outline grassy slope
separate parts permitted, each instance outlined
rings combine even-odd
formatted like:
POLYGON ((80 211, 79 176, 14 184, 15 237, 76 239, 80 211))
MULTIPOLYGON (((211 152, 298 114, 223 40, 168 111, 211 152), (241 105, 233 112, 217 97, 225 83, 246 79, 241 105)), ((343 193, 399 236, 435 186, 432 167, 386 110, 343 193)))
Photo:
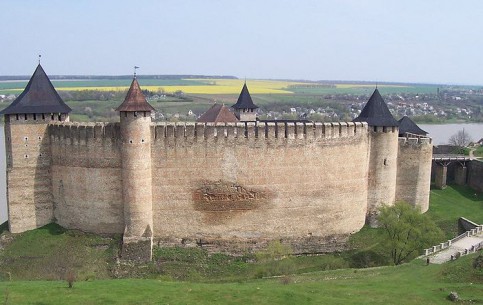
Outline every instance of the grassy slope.
MULTIPOLYGON (((249 262, 253 257, 234 258, 219 254, 210 256, 198 249, 173 248, 156 250, 156 261, 144 268, 138 268, 133 272, 122 268, 116 269, 114 259, 119 243, 119 239, 111 239, 73 231, 66 231, 55 225, 49 225, 40 229, 23 233, 17 236, 0 255, 0 302, 7 286, 13 304, 29 303, 39 299, 38 304, 62 304, 65 300, 61 298, 64 293, 73 300, 64 304, 113 304, 118 295, 128 294, 123 304, 137 303, 141 304, 172 303, 198 303, 201 299, 206 303, 211 300, 215 303, 295 303, 309 303, 326 302, 336 304, 383 304, 389 299, 409 294, 411 300, 403 304, 438 304, 450 290, 456 289, 465 298, 478 298, 483 301, 483 296, 474 291, 475 286, 483 292, 481 285, 469 285, 468 282, 482 282, 481 276, 466 276, 469 264, 464 266, 458 264, 424 267, 417 261, 404 266, 358 270, 348 269, 329 271, 321 271, 352 267, 369 267, 384 263, 387 259, 378 242, 383 232, 377 229, 365 228, 352 236, 351 241, 358 250, 321 256, 299 257, 273 262, 249 262), (10 277, 14 280, 29 279, 61 279, 69 268, 75 269, 79 280, 74 290, 67 290, 65 282, 2 282, 10 277), (260 277, 286 273, 297 273, 292 277, 296 284, 282 285, 279 280, 247 280, 260 277), (158 279, 140 281, 131 279, 106 281, 93 279, 106 279, 112 276, 119 277, 135 276, 158 279), (175 283, 158 280, 185 280, 204 283, 175 283)), ((459 216, 465 216, 477 222, 483 222, 483 197, 474 197, 474 193, 466 187, 449 187, 444 190, 432 190, 430 216, 449 233, 456 229, 456 221, 459 216)))
POLYGON ((450 291, 456 291, 463 300, 472 300, 479 303, 483 302, 483 274, 470 267, 474 255, 443 265, 435 265, 425 266, 423 261, 417 260, 409 264, 396 267, 387 267, 358 270, 349 269, 334 271, 322 271, 290 277, 291 283, 285 284, 279 279, 265 279, 234 283, 212 284, 177 282, 166 282, 158 280, 110 280, 76 282, 73 289, 68 289, 66 283, 61 281, 9 282, 0 282, 0 301, 4 300, 7 293, 9 304, 346 304, 440 304, 451 303, 445 300, 450 291))
POLYGON ((430 200, 430 207, 428 214, 443 230, 450 239, 458 234, 457 226, 457 219, 460 217, 465 217, 477 223, 483 224, 483 193, 475 193, 475 191, 466 186, 448 186, 445 190, 431 189, 430 200))
POLYGON ((62 279, 68 270, 73 269, 78 273, 79 277, 84 279, 93 278, 109 278, 109 264, 114 256, 118 243, 115 238, 107 238, 72 230, 67 231, 56 224, 50 224, 38 229, 25 232, 17 235, 0 254, 0 279, 6 279, 10 278, 15 280, 22 279, 62 279))

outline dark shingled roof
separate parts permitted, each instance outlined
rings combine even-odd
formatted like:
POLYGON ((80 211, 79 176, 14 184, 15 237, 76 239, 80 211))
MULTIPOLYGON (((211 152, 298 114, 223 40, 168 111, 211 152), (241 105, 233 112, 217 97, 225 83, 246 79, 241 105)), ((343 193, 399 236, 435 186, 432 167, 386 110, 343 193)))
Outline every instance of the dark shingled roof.
POLYGON ((420 128, 417 124, 412 121, 409 117, 405 116, 398 121, 399 125, 399 134, 402 135, 406 133, 410 133, 420 135, 426 136, 428 133, 420 128))
POLYGON ((225 105, 215 103, 212 107, 203 114, 197 119, 197 122, 216 122, 214 123, 223 122, 237 122, 239 121, 233 113, 229 111, 228 107, 224 106, 225 105))
POLYGON ((387 106, 379 92, 377 87, 374 92, 366 104, 359 116, 352 121, 357 122, 367 122, 369 126, 385 126, 389 127, 394 126, 398 126, 398 122, 394 118, 390 112, 387 106))
POLYGON ((135 112, 137 111, 142 112, 146 111, 147 112, 153 111, 155 110, 147 101, 143 93, 142 92, 138 82, 136 78, 134 78, 129 89, 124 101, 116 110, 122 112, 135 112))
POLYGON ((69 113, 72 109, 67 105, 63 101, 54 88, 48 77, 39 63, 36 69, 23 92, 7 107, 0 112, 0 114, 20 114, 43 113, 69 113))
POLYGON ((245 82, 236 104, 233 105, 232 108, 237 109, 255 109, 260 108, 254 104, 251 97, 245 82))

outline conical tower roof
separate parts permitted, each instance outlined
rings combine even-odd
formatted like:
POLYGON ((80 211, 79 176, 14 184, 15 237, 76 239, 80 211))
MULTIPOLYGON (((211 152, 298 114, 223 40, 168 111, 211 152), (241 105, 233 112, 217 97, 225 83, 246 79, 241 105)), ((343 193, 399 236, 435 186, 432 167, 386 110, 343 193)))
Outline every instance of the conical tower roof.
POLYGON ((155 110, 147 101, 143 93, 142 92, 138 82, 136 78, 134 78, 129 89, 124 101, 116 110, 122 112, 138 112, 136 111, 142 112, 146 111, 147 112, 153 111, 155 110))
POLYGON ((239 121, 233 113, 229 111, 229 109, 225 106, 224 105, 215 103, 212 107, 203 114, 197 119, 197 122, 213 122, 217 123, 222 122, 237 122, 239 121))
POLYGON ((427 132, 423 130, 407 116, 404 116, 398 121, 399 125, 399 134, 401 135, 405 133, 409 133, 426 136, 427 132))
POLYGON ((69 113, 72 109, 67 105, 63 101, 53 86, 41 65, 39 64, 33 74, 23 92, 6 108, 1 111, 0 114, 20 114, 43 113, 69 113))
POLYGON ((385 102, 379 92, 377 88, 376 88, 358 117, 353 120, 355 122, 367 122, 369 126, 385 126, 389 127, 394 126, 398 126, 398 122, 394 118, 390 112, 385 102))
POLYGON ((236 104, 233 105, 232 108, 237 109, 255 109, 260 108, 254 104, 251 97, 246 84, 245 82, 236 104))

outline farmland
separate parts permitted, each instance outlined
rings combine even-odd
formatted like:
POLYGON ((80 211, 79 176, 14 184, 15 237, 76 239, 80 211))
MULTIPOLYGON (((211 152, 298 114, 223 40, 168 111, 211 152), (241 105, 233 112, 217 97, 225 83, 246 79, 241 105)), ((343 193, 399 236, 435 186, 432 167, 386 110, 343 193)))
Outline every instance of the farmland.
MULTIPOLYGON (((321 81, 302 81, 246 79, 253 101, 260 107, 258 111, 260 119, 307 119, 317 121, 349 121, 356 117, 375 88, 376 84, 371 82, 321 81)), ((420 84, 381 83, 376 86, 385 99, 393 115, 397 118, 407 115, 419 123, 439 123, 476 122, 483 121, 483 89, 479 87, 420 84)), ((171 76, 139 76, 138 80, 148 100, 156 110, 156 120, 181 121, 193 121, 215 102, 230 105, 235 103, 245 80, 230 77, 218 78, 190 76, 181 77, 171 76)), ((117 116, 114 110, 122 101, 131 82, 131 77, 125 76, 95 78, 95 76, 75 77, 70 78, 57 76, 52 78, 52 83, 66 103, 73 108, 72 119, 79 121, 115 121, 117 116)), ((26 78, 20 80, 4 77, 0 82, 0 109, 3 103, 9 103, 22 92, 27 83, 26 78)))
MULTIPOLYGON (((252 94, 289 94, 304 93, 313 94, 336 93, 347 93, 362 94, 373 91, 375 84, 325 83, 303 82, 275 80, 262 80, 250 79, 246 81, 252 94)), ((187 94, 238 94, 243 86, 244 80, 238 79, 173 79, 166 80, 160 79, 148 79, 139 79, 143 89, 153 91, 164 91, 170 93, 181 91, 187 94)), ((87 90, 100 90, 104 91, 127 90, 131 81, 127 79, 112 79, 110 80, 102 79, 100 80, 53 80, 52 82, 55 88, 60 91, 87 90)), ((436 86, 428 85, 378 85, 382 92, 436 92, 436 86)), ((6 94, 14 92, 21 92, 28 82, 24 81, 5 81, 0 83, 0 94, 6 94)))

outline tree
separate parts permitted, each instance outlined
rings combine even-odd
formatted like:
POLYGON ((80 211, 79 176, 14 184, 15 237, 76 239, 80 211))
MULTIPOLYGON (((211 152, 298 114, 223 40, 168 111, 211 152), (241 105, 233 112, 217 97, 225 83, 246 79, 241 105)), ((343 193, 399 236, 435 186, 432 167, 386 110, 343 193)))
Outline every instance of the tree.
POLYGON ((387 234, 383 242, 383 247, 389 251, 392 260, 395 265, 398 265, 405 261, 413 258, 425 248, 429 247, 438 242, 444 238, 443 232, 437 226, 429 217, 421 213, 419 209, 413 207, 407 203, 403 202, 398 202, 393 206, 382 206, 379 210, 379 217, 378 215, 379 226, 383 228, 387 234))
POLYGON ((472 140, 470 135, 463 129, 461 130, 459 130, 456 134, 452 135, 449 139, 449 144, 455 146, 461 147, 465 147, 469 145, 469 144, 472 140))

